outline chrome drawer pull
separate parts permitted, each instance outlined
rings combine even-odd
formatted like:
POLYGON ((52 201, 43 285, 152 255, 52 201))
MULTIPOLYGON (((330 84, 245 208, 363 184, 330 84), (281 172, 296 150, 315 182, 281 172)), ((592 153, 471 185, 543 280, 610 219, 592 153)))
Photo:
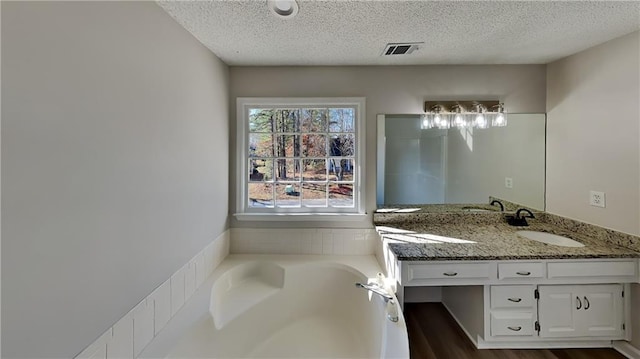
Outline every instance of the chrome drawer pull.
POLYGON ((443 274, 443 275, 448 276, 455 276, 459 273, 455 272, 446 272, 444 273, 443 274))
POLYGON ((531 272, 527 271, 519 271, 515 273, 522 276, 527 276, 531 275, 531 272))
POLYGON ((515 327, 508 326, 507 328, 510 330, 515 331, 519 331, 523 328, 521 326, 515 327))
POLYGON ((508 298, 508 300, 512 302, 517 303, 521 302, 523 300, 520 298, 508 298))

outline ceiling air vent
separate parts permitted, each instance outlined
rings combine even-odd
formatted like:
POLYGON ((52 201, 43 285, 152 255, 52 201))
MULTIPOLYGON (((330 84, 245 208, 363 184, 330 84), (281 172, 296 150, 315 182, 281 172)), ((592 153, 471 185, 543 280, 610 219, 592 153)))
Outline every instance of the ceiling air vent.
POLYGON ((413 52, 418 49, 419 45, 423 44, 423 42, 419 42, 415 43, 391 43, 387 44, 381 56, 400 55, 407 55, 413 52))

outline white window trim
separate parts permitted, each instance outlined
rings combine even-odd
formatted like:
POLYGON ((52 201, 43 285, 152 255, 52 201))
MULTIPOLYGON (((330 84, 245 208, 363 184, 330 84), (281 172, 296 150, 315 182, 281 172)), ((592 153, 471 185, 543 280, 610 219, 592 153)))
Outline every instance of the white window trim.
POLYGON ((280 220, 293 221, 320 221, 324 220, 337 221, 358 221, 366 218, 365 195, 365 147, 366 137, 365 124, 366 120, 365 109, 365 97, 332 98, 258 98, 238 97, 237 102, 237 136, 236 161, 237 171, 236 210, 235 217, 239 220, 276 221, 280 220), (348 211, 322 212, 321 208, 319 212, 310 211, 306 212, 288 212, 284 209, 264 210, 259 210, 248 207, 247 202, 248 180, 247 182, 248 170, 247 152, 248 144, 248 109, 259 107, 280 107, 285 108, 289 106, 303 107, 332 106, 353 106, 356 110, 355 129, 356 138, 355 161, 354 208, 348 211))

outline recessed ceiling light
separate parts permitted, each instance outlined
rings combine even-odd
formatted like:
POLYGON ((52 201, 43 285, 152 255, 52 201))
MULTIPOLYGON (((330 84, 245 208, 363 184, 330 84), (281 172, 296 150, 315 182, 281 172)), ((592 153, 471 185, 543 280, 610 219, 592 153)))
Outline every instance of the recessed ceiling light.
POLYGON ((298 12, 299 8, 297 2, 294 0, 268 0, 267 3, 270 10, 276 15, 282 18, 291 18, 295 16, 298 12))

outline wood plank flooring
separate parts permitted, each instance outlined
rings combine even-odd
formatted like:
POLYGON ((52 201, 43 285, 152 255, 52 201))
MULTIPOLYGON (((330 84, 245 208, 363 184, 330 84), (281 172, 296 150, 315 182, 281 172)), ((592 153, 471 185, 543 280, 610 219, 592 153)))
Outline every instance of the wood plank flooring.
POLYGON ((411 359, 544 359, 626 359, 613 349, 562 349, 526 350, 480 350, 475 347, 441 303, 406 303, 404 312, 408 330, 411 359))

